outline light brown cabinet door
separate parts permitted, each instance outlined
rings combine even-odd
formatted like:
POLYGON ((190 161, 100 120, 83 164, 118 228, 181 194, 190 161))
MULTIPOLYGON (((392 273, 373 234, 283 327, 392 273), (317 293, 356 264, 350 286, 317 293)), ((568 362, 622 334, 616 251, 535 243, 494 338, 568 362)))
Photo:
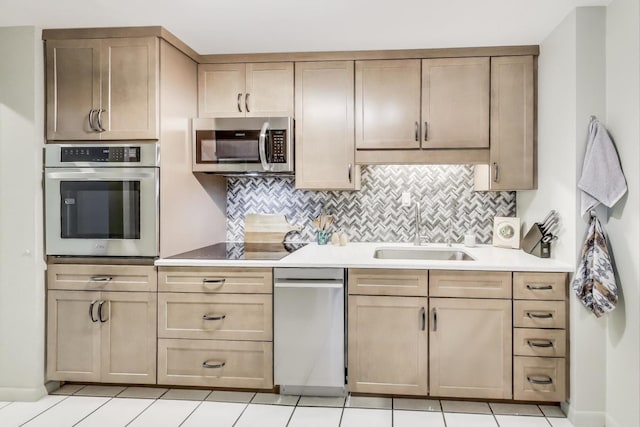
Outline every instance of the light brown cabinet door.
POLYGON ((432 396, 447 397, 511 399, 512 395, 512 309, 510 300, 449 298, 429 298, 430 328, 430 343, 429 364, 430 392, 432 396))
POLYGON ((426 314, 428 299, 423 297, 348 296, 348 382, 350 392, 397 394, 426 396, 428 389, 428 338, 426 314))
POLYGON ((489 57, 478 57, 476 58, 456 58, 426 59, 422 61, 422 148, 489 148, 490 65, 489 57))
POLYGON ((337 62, 299 62, 295 64, 295 98, 296 136, 295 144, 296 168, 296 189, 334 189, 351 190, 359 188, 359 169, 355 165, 354 126, 353 105, 354 65, 352 61, 341 61, 337 62))
POLYGON ((420 60, 381 60, 379 61, 356 61, 355 88, 355 98, 356 148, 361 149, 397 149, 420 148, 420 109, 421 65, 420 60))
POLYGON ((246 63, 246 89, 244 95, 243 106, 247 117, 276 117, 280 116, 287 117, 294 115, 294 68, 292 62, 284 62, 280 63, 246 63))
POLYGON ((91 128, 90 119, 93 110, 100 108, 100 61, 101 45, 100 40, 51 40, 46 42, 46 48, 47 140, 95 140, 100 139, 100 133, 91 128))
POLYGON ((101 381, 113 383, 125 383, 154 384, 156 380, 156 325, 157 297, 156 293, 138 292, 103 292, 101 297, 102 309, 98 316, 101 327, 102 350, 101 355, 101 381))
POLYGON ((100 381, 100 358, 101 336, 100 331, 101 325, 97 318, 97 303, 100 298, 100 292, 74 291, 48 291, 47 314, 47 379, 62 381, 100 381), (93 308, 91 315, 89 309, 93 308))
POLYGON ((102 98, 101 107, 102 111, 96 118, 101 126, 105 131, 100 134, 102 140, 131 139, 157 139, 159 135, 158 113, 159 109, 159 39, 155 37, 145 38, 125 38, 103 39, 102 44, 102 98))
POLYGON ((199 117, 203 118, 210 117, 245 117, 245 110, 243 104, 246 82, 246 65, 241 63, 239 64, 204 64, 198 66, 198 83, 199 117))
POLYGON ((536 164, 535 151, 534 58, 530 56, 512 56, 508 57, 491 57, 491 122, 489 188, 493 191, 536 189, 536 164))
POLYGON ((292 62, 272 63, 204 64, 198 66, 198 83, 199 117, 261 117, 294 116, 294 68, 292 62))

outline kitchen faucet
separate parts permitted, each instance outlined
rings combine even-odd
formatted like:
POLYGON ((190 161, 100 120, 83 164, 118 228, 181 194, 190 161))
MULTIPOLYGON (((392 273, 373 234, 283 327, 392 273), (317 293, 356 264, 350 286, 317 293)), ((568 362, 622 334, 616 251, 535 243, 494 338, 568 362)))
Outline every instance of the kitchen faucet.
POLYGON ((420 233, 421 219, 421 206, 419 201, 416 201, 414 207, 415 205, 415 225, 414 232, 413 245, 420 246, 422 241, 426 239, 426 236, 422 236, 420 233))

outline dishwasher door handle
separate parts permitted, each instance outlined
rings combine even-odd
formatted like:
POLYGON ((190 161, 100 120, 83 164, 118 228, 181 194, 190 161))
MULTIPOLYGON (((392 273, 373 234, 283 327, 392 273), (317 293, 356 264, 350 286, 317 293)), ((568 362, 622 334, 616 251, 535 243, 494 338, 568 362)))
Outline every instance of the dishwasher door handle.
POLYGON ((311 280, 313 281, 306 281, 302 280, 298 281, 294 280, 289 280, 285 281, 277 281, 273 284, 275 288, 303 288, 326 289, 340 289, 344 287, 344 282, 340 281, 325 280, 319 281, 311 280))

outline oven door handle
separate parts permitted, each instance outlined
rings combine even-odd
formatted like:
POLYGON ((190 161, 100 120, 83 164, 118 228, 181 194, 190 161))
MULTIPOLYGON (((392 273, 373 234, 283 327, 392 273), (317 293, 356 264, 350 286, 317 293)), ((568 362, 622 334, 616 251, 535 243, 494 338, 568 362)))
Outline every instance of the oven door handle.
POLYGON ((266 158, 266 147, 267 133, 269 129, 270 125, 268 121, 265 121, 262 126, 259 136, 259 154, 261 163, 264 171, 269 171, 270 169, 269 165, 266 158))
POLYGON ((62 180, 66 180, 71 179, 75 180, 98 181, 127 180, 133 180, 155 178, 155 168, 146 168, 142 170, 131 168, 124 169, 106 168, 87 168, 65 169, 59 169, 47 168, 45 175, 47 179, 62 180))

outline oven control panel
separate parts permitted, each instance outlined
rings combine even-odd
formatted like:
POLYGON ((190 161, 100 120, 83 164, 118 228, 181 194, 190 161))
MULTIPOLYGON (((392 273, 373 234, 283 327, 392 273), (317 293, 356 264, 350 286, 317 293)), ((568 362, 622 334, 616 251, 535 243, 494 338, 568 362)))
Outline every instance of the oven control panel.
POLYGON ((75 147, 71 146, 69 147, 62 147, 60 151, 60 162, 97 162, 130 163, 136 163, 140 162, 140 146, 83 146, 75 147))

